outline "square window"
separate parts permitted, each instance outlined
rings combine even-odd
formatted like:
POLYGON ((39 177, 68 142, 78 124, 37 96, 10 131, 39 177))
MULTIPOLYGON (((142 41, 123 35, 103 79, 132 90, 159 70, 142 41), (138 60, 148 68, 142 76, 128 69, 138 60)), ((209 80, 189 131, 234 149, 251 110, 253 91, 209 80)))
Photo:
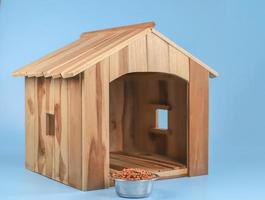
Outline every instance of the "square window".
POLYGON ((166 129, 167 131, 168 127, 168 110, 166 109, 162 109, 158 108, 160 109, 156 109, 156 129, 166 129))

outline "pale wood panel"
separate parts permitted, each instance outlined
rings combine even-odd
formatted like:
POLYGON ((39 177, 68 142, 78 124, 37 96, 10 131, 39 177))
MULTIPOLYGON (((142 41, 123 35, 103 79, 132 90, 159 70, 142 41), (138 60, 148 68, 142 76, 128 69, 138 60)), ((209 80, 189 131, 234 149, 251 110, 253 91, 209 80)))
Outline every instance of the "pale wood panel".
POLYGON ((188 81, 189 79, 189 58, 185 55, 171 46, 169 46, 169 62, 170 72, 188 81))
POLYGON ((189 94, 189 159, 188 163, 189 175, 192 176, 207 174, 208 172, 208 80, 209 72, 194 61, 190 60, 190 71, 189 94))
POLYGON ((45 81, 46 79, 46 111, 47 113, 54 114, 54 80, 50 78, 46 78, 45 81))
POLYGON ((69 125, 68 118, 68 87, 67 80, 61 79, 55 79, 54 82, 55 92, 54 90, 55 95, 54 99, 55 105, 54 111, 55 113, 55 136, 54 157, 54 178, 57 180, 67 184, 68 182, 68 123, 69 125))
POLYGON ((53 79, 49 78, 47 79, 45 79, 45 100, 46 106, 44 112, 43 112, 41 117, 44 118, 43 121, 45 123, 43 128, 45 128, 45 134, 43 134, 44 141, 45 145, 45 175, 51 178, 55 177, 54 176, 54 133, 51 133, 47 134, 47 129, 46 131, 47 126, 54 126, 54 124, 46 124, 50 122, 45 121, 47 120, 47 113, 49 113, 53 114, 54 112, 54 83, 53 79))
POLYGON ((147 38, 148 64, 148 71, 153 72, 169 72, 169 55, 168 50, 169 48, 168 43, 167 43, 154 34, 153 33, 149 33, 148 35, 147 33, 147 38))
POLYGON ((146 36, 143 37, 135 41, 128 45, 128 58, 129 64, 128 62, 129 68, 128 72, 143 72, 147 71, 147 58, 146 41, 146 36))
POLYGON ((82 189, 82 163, 81 159, 82 153, 82 143, 81 139, 82 135, 82 111, 81 113, 82 104, 81 99, 82 99, 81 76, 82 75, 77 76, 69 79, 68 82, 68 106, 69 116, 68 120, 69 126, 69 181, 69 185, 73 186, 77 188, 82 189))
POLYGON ((34 88, 34 120, 34 171, 37 172, 38 172, 38 158, 39 140, 39 127, 38 106, 38 78, 34 78, 34 83, 35 81, 34 88))
POLYGON ((46 175, 46 150, 45 146, 46 126, 46 112, 45 114, 46 108, 46 99, 45 92, 46 94, 45 79, 43 78, 38 78, 37 81, 37 89, 38 113, 38 134, 39 138, 38 143, 38 172, 44 175, 46 175))
POLYGON ((35 151, 34 146, 34 136, 35 131, 34 127, 35 123, 35 116, 34 118, 35 110, 35 106, 34 108, 35 102, 35 93, 34 95, 35 89, 35 79, 33 78, 25 78, 25 125, 26 129, 25 140, 26 149, 25 154, 25 162, 26 168, 31 170, 34 171, 34 167, 35 162, 34 151, 35 151))
POLYGON ((127 47, 110 56, 110 64, 109 69, 110 73, 110 81, 114 80, 115 79, 120 76, 124 75, 124 74, 128 73, 128 47, 127 47))
POLYGON ((89 70, 84 72, 84 75, 82 83, 82 142, 82 158, 83 156, 82 169, 82 184, 83 190, 97 189, 101 188, 108 187, 109 183, 109 65, 109 59, 106 59, 101 62, 89 70))
POLYGON ((101 30, 86 32, 81 35, 81 38, 85 38, 93 36, 94 34, 98 34, 104 32, 104 33, 120 31, 128 30, 133 29, 131 30, 139 29, 143 29, 150 28, 155 26, 155 23, 153 22, 148 22, 144 23, 130 25, 117 27, 115 27, 101 30))
POLYGON ((91 52, 98 48, 102 45, 107 41, 116 37, 118 33, 114 33, 110 34, 105 34, 95 35, 88 40, 83 40, 82 43, 75 48, 70 49, 67 53, 65 53, 60 56, 55 57, 55 59, 48 62, 44 63, 44 66, 38 66, 38 70, 31 72, 35 75, 39 75, 38 74, 38 71, 43 73, 44 73, 45 77, 53 76, 52 75, 52 74, 59 70, 59 71, 63 68, 65 68, 65 65, 68 65, 68 63, 73 63, 74 60, 78 60, 78 58, 83 56, 84 54, 88 55, 88 52, 91 52))

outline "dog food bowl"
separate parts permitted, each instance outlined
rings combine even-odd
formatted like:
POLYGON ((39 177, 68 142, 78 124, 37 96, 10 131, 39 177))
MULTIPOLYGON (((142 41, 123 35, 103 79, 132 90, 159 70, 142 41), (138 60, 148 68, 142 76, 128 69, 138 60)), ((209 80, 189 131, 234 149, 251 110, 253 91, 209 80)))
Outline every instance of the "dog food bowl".
POLYGON ((158 179, 158 175, 154 178, 145 180, 128 180, 118 179, 114 179, 115 183, 115 189, 117 194, 122 197, 129 198, 142 198, 147 197, 152 193, 153 185, 154 181, 158 179))

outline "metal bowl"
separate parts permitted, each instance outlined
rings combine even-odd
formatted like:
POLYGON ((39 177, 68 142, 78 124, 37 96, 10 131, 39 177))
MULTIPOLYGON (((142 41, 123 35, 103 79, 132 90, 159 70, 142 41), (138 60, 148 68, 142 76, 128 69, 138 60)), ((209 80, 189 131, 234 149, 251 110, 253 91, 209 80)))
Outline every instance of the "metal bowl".
POLYGON ((120 179, 115 179, 115 189, 117 194, 122 197, 129 198, 142 198, 147 197, 151 194, 153 187, 153 185, 154 181, 158 179, 158 175, 157 177, 152 179, 146 180, 131 180, 133 181, 120 179))

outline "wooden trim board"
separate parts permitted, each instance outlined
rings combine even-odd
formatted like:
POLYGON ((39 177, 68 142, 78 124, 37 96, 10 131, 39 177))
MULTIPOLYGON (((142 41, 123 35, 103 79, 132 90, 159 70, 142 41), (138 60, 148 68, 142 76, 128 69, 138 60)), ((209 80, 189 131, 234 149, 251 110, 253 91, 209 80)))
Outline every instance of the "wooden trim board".
POLYGON ((205 69, 201 67, 194 61, 190 59, 190 73, 189 96, 189 135, 188 146, 189 158, 188 163, 189 175, 192 176, 208 174, 208 76, 209 72, 205 69))

